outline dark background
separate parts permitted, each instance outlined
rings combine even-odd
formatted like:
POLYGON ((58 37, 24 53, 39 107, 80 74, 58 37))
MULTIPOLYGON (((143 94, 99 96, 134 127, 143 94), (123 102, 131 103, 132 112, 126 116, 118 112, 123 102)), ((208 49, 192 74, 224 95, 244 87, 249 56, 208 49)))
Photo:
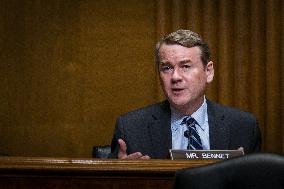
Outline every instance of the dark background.
POLYGON ((263 135, 263 151, 284 153, 284 83, 283 79, 284 67, 284 1, 278 0, 193 0, 189 1, 181 0, 36 0, 0 0, 0 7, 0 132, 0 152, 15 156, 46 156, 91 157, 92 145, 104 145, 110 143, 115 122, 117 116, 133 109, 163 100, 154 62, 154 47, 157 40, 162 36, 179 28, 190 29, 201 34, 208 42, 212 50, 215 72, 215 78, 207 93, 209 99, 252 112, 258 118, 263 135))

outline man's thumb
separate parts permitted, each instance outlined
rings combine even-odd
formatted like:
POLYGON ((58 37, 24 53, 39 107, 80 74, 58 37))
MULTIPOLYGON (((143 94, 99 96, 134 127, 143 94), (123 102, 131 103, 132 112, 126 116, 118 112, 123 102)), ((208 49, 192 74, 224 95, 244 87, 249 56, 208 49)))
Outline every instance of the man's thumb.
POLYGON ((118 142, 120 146, 118 157, 119 155, 119 158, 125 158, 123 157, 127 156, 126 149, 127 151, 127 147, 126 144, 122 139, 118 139, 118 142))

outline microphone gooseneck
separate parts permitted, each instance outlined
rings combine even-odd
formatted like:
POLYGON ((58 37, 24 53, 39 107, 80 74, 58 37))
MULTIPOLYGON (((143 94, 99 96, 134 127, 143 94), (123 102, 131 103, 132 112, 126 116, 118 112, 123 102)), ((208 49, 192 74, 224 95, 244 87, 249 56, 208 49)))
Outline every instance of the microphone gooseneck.
POLYGON ((191 141, 191 134, 192 136, 191 130, 187 130, 184 132, 184 136, 188 139, 188 144, 187 149, 189 150, 190 149, 191 141))

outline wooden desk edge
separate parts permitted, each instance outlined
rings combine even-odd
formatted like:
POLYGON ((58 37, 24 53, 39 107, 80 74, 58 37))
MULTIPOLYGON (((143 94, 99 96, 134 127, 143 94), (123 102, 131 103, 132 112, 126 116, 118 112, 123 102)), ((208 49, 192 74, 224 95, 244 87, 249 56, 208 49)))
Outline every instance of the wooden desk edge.
POLYGON ((35 171, 40 170, 62 172, 70 171, 81 172, 138 172, 165 173, 173 173, 178 169, 201 166, 217 162, 216 160, 151 160, 128 160, 106 159, 96 159, 86 158, 82 159, 78 158, 62 158, 40 157, 0 157, 0 170, 1 172, 21 170, 26 170, 35 171))

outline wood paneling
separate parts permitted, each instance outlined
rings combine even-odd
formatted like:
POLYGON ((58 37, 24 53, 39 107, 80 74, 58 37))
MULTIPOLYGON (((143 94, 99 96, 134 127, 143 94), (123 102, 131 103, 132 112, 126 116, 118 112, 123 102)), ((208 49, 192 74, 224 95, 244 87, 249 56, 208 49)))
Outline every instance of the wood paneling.
POLYGON ((264 1, 258 0, 252 0, 248 1, 240 0, 228 1, 220 0, 206 1, 190 0, 192 1, 177 1, 173 4, 167 1, 163 9, 167 10, 167 6, 174 6, 170 13, 164 15, 164 22, 172 23, 172 21, 179 22, 179 26, 175 23, 166 33, 173 31, 184 26, 179 15, 185 15, 186 24, 187 28, 200 33, 209 44, 212 50, 212 59, 215 64, 215 80, 209 88, 206 95, 211 99, 223 104, 239 108, 253 113, 259 121, 263 136, 263 151, 283 153, 284 140, 283 123, 283 75, 279 72, 283 71, 283 34, 283 1, 277 0, 264 1))
POLYGON ((156 40, 155 23, 155 2, 134 0, 130 1, 79 1, 75 0, 49 1, 8 1, 1 1, 1 23, 4 27, 1 32, 1 75, 5 79, 1 81, 1 105, 0 138, 0 151, 11 155, 30 156, 56 156, 91 157, 93 145, 101 145, 110 143, 116 117, 125 112, 157 101, 157 89, 154 60, 154 45, 156 40))
POLYGON ((159 84, 154 62, 154 47, 157 40, 162 36, 179 28, 188 28, 201 34, 208 42, 212 50, 212 58, 215 64, 215 78, 207 93, 209 98, 223 104, 233 106, 254 113, 259 121, 263 135, 263 151, 284 153, 284 130, 283 121, 284 117, 283 46, 284 23, 283 18, 284 3, 280 0, 271 0, 267 1, 255 0, 246 1, 206 0, 175 1, 171 0, 142 1, 136 0, 117 1, 113 0, 80 1, 76 0, 47 1, 43 0, 1 0, 0 5, 0 78, 0 152, 18 156, 50 156, 91 157, 92 145, 102 145, 110 143, 116 117, 123 113, 164 99, 159 84))

